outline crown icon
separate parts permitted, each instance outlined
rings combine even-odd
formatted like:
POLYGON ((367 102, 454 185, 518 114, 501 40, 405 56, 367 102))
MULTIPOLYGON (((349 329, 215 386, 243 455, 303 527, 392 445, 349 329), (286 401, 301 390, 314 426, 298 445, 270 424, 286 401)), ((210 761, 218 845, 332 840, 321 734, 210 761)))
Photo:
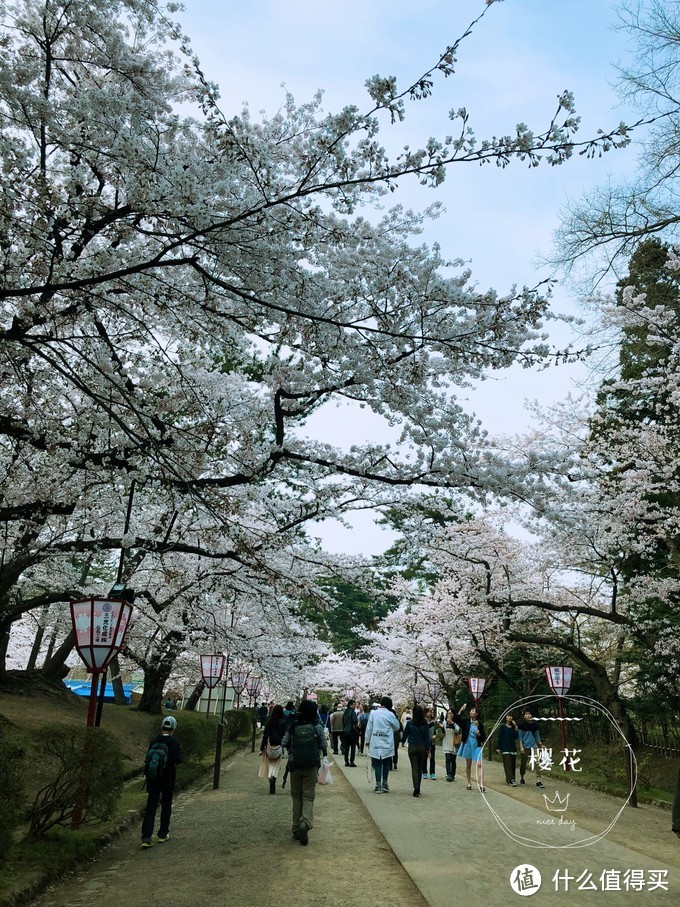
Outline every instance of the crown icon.
POLYGON ((565 797, 561 798, 557 790, 553 799, 549 799, 547 795, 543 795, 547 811, 556 813, 567 811, 570 793, 567 793, 565 797))

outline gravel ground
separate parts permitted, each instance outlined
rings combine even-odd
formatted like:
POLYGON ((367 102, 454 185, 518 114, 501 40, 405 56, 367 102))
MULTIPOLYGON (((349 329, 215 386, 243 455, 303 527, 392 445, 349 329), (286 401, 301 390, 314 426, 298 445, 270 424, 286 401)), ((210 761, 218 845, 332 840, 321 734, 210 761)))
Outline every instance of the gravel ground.
POLYGON ((263 907, 281 903, 294 903, 298 907, 341 907, 369 904, 373 907, 426 907, 426 903, 376 827, 359 798, 340 771, 335 772, 333 785, 317 788, 314 827, 304 848, 290 834, 292 806, 288 788, 270 796, 267 782, 257 778, 259 755, 240 752, 223 770, 220 789, 213 792, 211 781, 176 797, 168 843, 141 851, 139 827, 126 833, 102 851, 97 860, 34 902, 34 907, 140 907, 156 903, 169 907, 203 907, 207 904, 234 907, 263 907))

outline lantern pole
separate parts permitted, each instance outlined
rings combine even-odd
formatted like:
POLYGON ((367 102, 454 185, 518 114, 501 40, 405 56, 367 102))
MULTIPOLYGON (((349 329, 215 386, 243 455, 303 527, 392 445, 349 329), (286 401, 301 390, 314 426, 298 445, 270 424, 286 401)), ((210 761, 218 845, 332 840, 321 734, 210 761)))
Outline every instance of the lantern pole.
POLYGON ((224 722, 226 703, 226 691, 228 682, 230 661, 230 652, 227 652, 226 657, 224 679, 222 686, 222 702, 220 719, 218 723, 216 734, 215 759, 213 773, 213 790, 219 789, 220 783, 221 757, 222 746, 224 730, 224 722))
MULTIPOLYGON (((87 729, 96 724, 98 675, 104 674, 110 662, 122 647, 129 623, 132 607, 130 602, 119 599, 100 599, 93 597, 89 599, 71 602, 70 610, 76 649, 91 676, 91 683, 86 724, 87 729)), ((71 819, 71 828, 76 831, 82 822, 83 806, 87 789, 87 781, 82 774, 71 819)), ((86 734, 83 762, 83 767, 89 755, 89 735, 86 734)))
POLYGON ((562 748, 565 755, 565 770, 570 772, 571 768, 570 760, 567 755, 566 749, 567 745, 566 736, 566 724, 564 716, 563 700, 569 690, 573 673, 572 667, 558 666, 547 666, 545 669, 547 681, 552 691, 557 699, 559 720, 560 718, 562 748))
POLYGON ((91 683, 86 724, 86 727, 90 727, 94 726, 97 708, 97 696, 99 675, 92 673, 91 676, 91 683))

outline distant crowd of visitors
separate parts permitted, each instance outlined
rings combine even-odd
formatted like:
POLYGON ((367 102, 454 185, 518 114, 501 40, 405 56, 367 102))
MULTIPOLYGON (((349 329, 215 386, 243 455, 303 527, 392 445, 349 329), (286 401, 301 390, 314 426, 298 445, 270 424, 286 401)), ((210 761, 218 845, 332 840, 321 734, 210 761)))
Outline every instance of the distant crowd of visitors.
MULTIPOLYGON (((466 790, 472 790, 472 766, 474 762, 477 788, 484 793, 482 749, 487 739, 484 723, 476 705, 469 708, 464 704, 455 714, 451 709, 436 716, 434 709, 417 704, 397 716, 389 695, 369 707, 350 698, 345 702, 337 702, 331 711, 323 704, 319 710, 314 700, 304 698, 296 708, 294 702, 261 704, 256 711, 262 728, 259 775, 268 780, 270 794, 275 794, 277 780, 283 771, 282 788, 289 777, 292 802, 292 836, 306 847, 314 821, 314 801, 329 750, 334 754, 343 756, 345 768, 357 768, 356 755, 368 754, 376 794, 390 793, 389 774, 398 768, 399 748, 407 748, 414 798, 421 797, 421 781, 436 780, 436 749, 439 745, 444 757, 445 781, 456 782, 457 759, 465 759, 466 790)), ((145 764, 145 773, 148 795, 142 826, 142 848, 151 847, 156 813, 160 804, 161 811, 157 842, 168 841, 176 765, 182 760, 181 748, 173 737, 178 722, 170 715, 163 719, 160 733, 150 742, 145 764)), ((538 760, 531 757, 542 745, 539 727, 530 710, 526 708, 518 725, 511 712, 505 715, 497 735, 496 750, 501 755, 506 785, 515 787, 519 754, 519 783, 524 786, 527 770, 536 773, 535 786, 542 788, 538 760)), ((672 814, 672 829, 680 837, 680 775, 679 771, 672 814)))

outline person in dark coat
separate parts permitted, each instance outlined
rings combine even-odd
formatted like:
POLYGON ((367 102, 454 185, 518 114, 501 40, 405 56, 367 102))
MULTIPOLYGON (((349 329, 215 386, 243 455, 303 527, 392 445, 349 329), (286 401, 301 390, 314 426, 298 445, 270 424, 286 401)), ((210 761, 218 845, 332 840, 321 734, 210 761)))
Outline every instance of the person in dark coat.
POLYGON ((421 773, 423 762, 427 757, 431 744, 431 733, 421 705, 416 704, 413 709, 412 718, 407 721, 402 737, 402 746, 408 745, 408 755, 411 766, 413 785, 413 797, 420 797, 421 773))
POLYGON ((162 743, 166 745, 168 753, 167 764, 159 781, 152 781, 147 778, 147 802, 143 819, 141 832, 142 848, 146 849, 153 846, 152 836, 159 802, 161 807, 160 822, 157 838, 158 843, 165 843, 169 837, 169 827, 172 809, 172 804, 176 775, 176 765, 182 761, 181 746, 173 737, 177 724, 176 718, 167 715, 162 721, 161 732, 151 740, 149 747, 157 743, 162 743))
POLYGON ((283 759, 283 753, 282 740, 287 729, 288 721, 284 716, 284 711, 282 705, 275 705, 271 715, 265 726, 260 749, 260 753, 266 756, 267 775, 269 782, 269 794, 276 794, 276 782, 283 759))
POLYGON ((343 742, 343 748, 346 767, 356 767, 355 758, 358 735, 357 731, 358 725, 358 720, 355 708, 355 699, 349 699, 343 714, 342 736, 343 742))
POLYGON ((516 772, 518 731, 518 727, 511 712, 505 715, 504 723, 499 728, 497 743, 497 752, 501 753, 504 768, 506 784, 510 786, 515 786, 516 782, 515 778, 516 772))

